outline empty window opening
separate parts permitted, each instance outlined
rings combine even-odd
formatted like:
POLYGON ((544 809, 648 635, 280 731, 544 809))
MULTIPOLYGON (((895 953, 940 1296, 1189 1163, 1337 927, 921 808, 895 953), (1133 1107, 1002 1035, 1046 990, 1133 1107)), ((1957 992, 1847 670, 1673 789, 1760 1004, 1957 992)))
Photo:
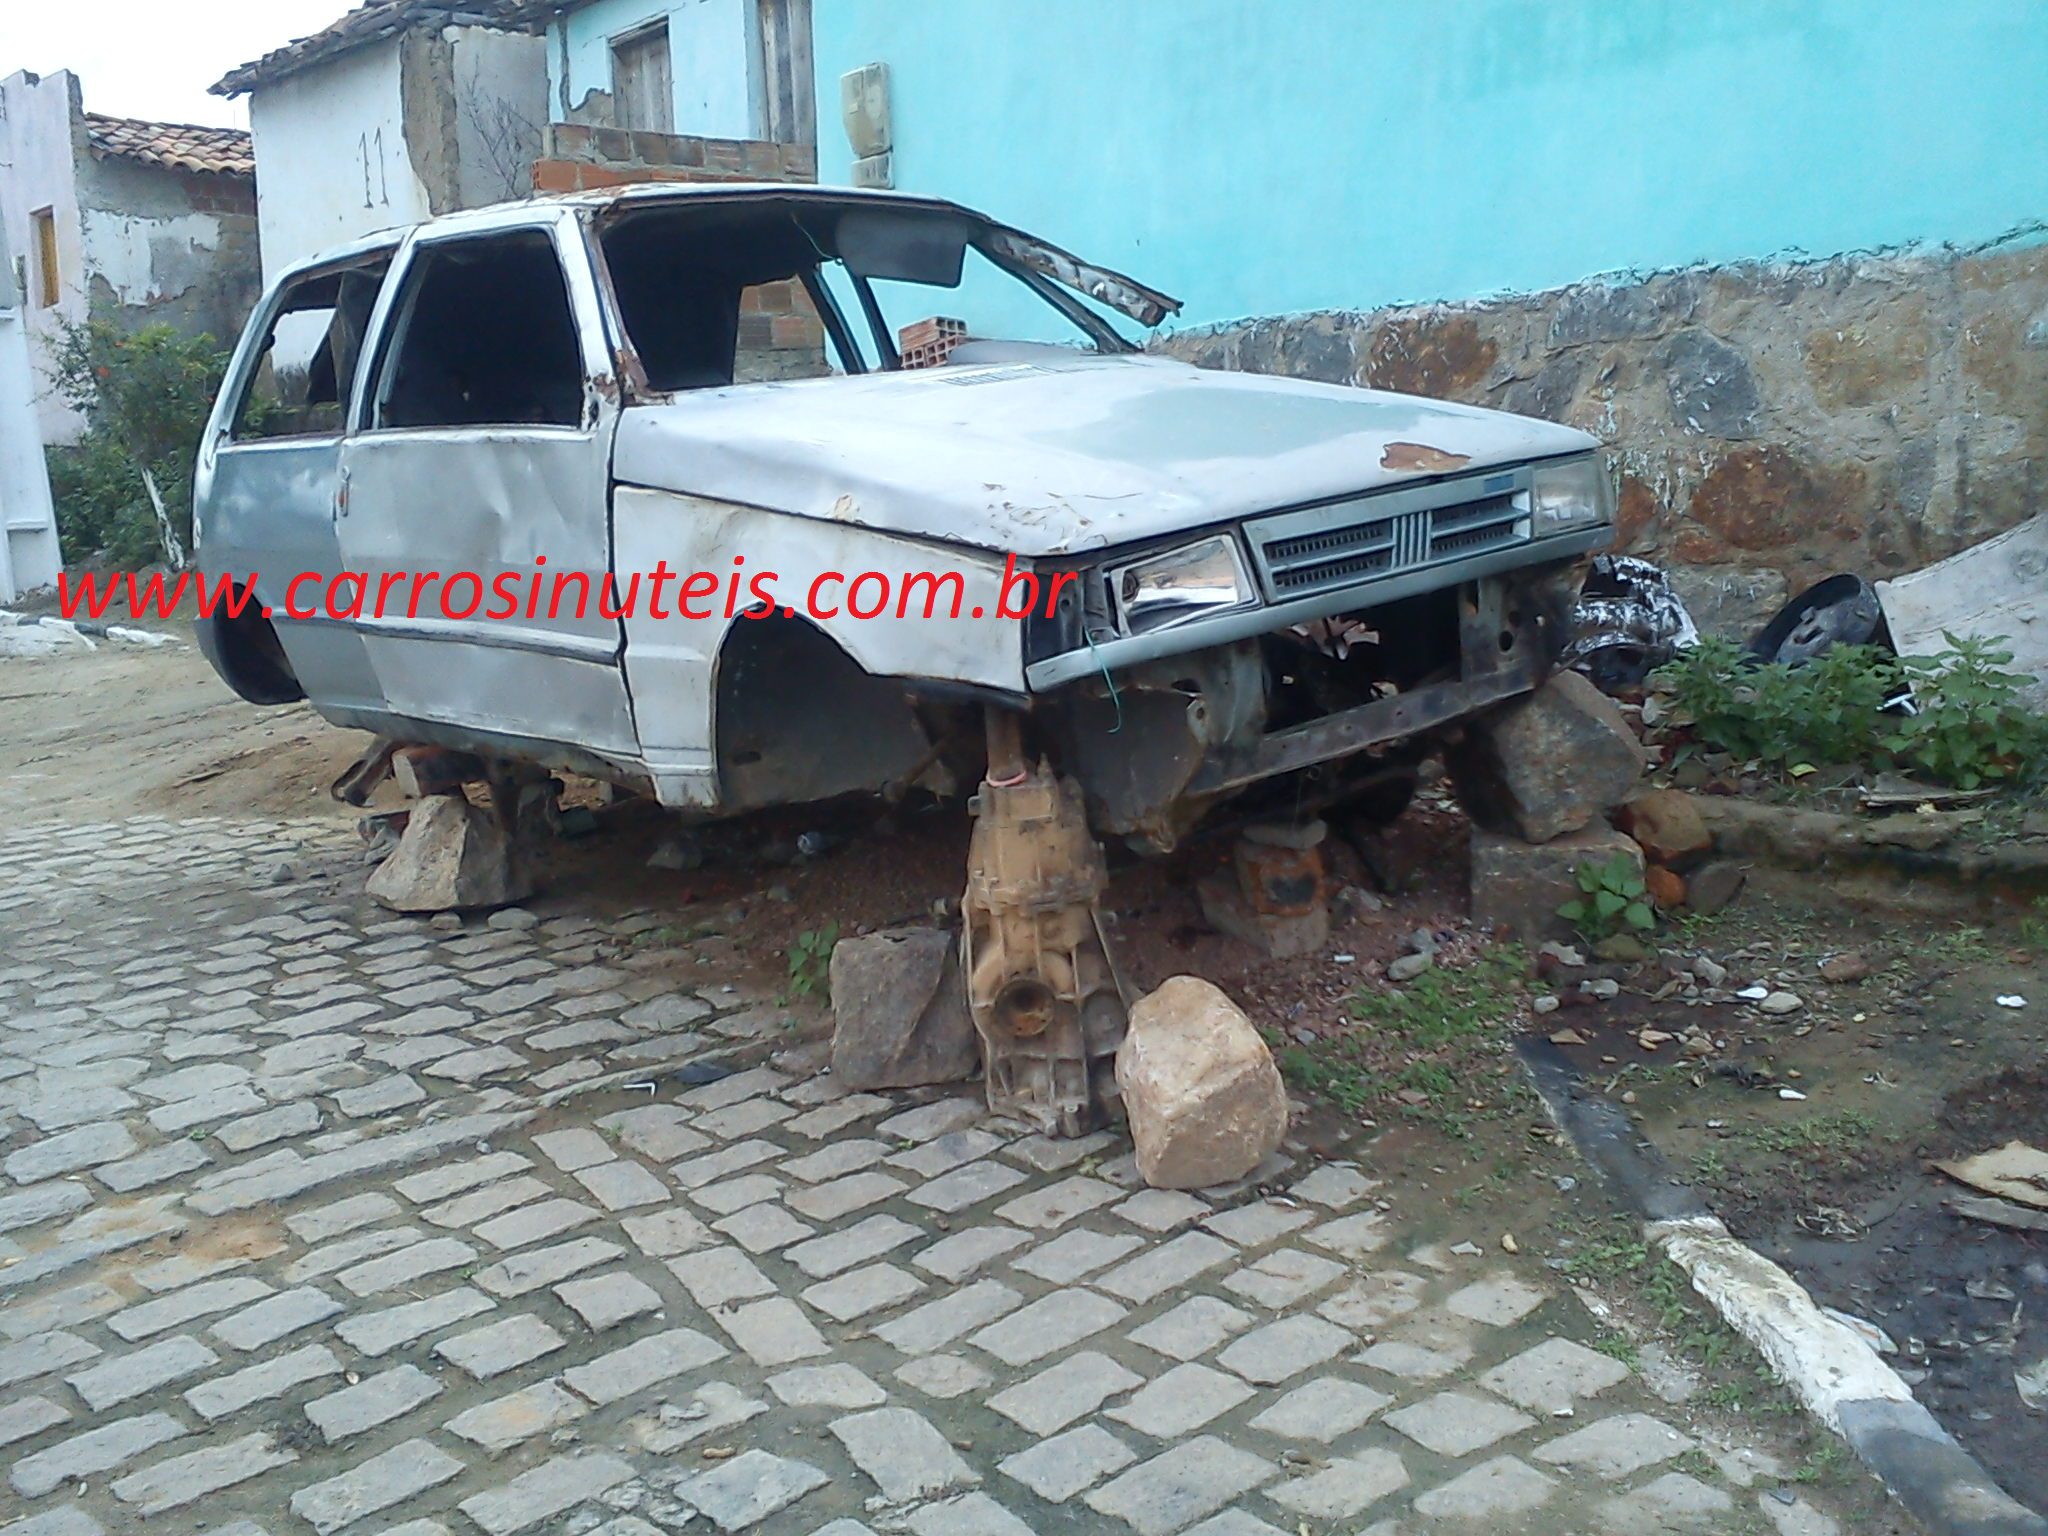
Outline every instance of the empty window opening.
POLYGON ((584 372, 566 283, 552 239, 540 230, 440 243, 423 247, 408 275, 401 332, 382 374, 374 425, 382 428, 511 424, 577 425, 582 417, 584 372))
POLYGON ((352 390, 370 316, 392 256, 388 251, 341 269, 309 274, 287 285, 262 344, 259 363, 237 403, 231 435, 238 440, 337 435, 341 430, 344 410, 352 390))

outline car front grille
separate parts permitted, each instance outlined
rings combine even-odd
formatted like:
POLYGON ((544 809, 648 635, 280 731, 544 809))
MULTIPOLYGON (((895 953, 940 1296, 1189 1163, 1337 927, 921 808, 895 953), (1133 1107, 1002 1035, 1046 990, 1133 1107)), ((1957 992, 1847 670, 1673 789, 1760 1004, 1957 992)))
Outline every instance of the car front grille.
POLYGON ((1511 472, 1408 491, 1386 493, 1256 519, 1245 526, 1252 557, 1270 601, 1288 600, 1525 542, 1530 536, 1528 498, 1523 474, 1511 472))

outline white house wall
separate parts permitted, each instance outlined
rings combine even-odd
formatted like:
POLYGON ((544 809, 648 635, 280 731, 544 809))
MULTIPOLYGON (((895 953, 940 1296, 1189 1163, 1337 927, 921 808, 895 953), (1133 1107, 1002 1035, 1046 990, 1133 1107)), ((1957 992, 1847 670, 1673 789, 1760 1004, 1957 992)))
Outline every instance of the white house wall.
POLYGON ((321 66, 262 87, 251 95, 251 125, 259 179, 259 221, 263 268, 267 280, 285 266, 363 233, 423 221, 430 211, 427 191, 408 156, 405 136, 400 41, 395 39, 356 50, 321 66))
POLYGON ((82 324, 87 317, 88 294, 75 156, 83 149, 74 139, 76 79, 63 71, 39 79, 19 72, 0 82, 0 224, 24 293, 22 316, 39 433, 44 442, 75 442, 83 421, 57 394, 49 374, 54 345, 64 325, 82 324), (59 303, 52 309, 38 305, 33 213, 46 207, 53 211, 59 260, 59 303))

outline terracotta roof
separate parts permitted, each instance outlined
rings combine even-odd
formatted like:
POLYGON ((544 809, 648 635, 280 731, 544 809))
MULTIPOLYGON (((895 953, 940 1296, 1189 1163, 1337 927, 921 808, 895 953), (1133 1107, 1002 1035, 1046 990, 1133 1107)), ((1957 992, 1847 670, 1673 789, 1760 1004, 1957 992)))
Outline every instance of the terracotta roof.
POLYGON ((398 35, 417 26, 465 25, 534 30, 531 24, 513 14, 527 8, 514 0, 362 0, 361 4, 318 32, 295 40, 233 70, 209 88, 213 94, 232 97, 273 82, 351 50, 398 35))
POLYGON ((254 161, 250 134, 241 130, 120 118, 88 113, 85 117, 89 143, 94 154, 135 160, 157 166, 200 173, 253 174, 254 161))

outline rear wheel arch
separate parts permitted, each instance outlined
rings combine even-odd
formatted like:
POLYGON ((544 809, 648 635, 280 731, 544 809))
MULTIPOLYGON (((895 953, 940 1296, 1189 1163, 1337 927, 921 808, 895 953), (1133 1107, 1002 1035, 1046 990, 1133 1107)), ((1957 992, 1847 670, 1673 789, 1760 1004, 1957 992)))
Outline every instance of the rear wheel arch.
POLYGON ((236 594, 250 599, 240 612, 231 615, 225 603, 197 621, 194 632, 202 653, 229 687, 245 701, 260 705, 280 705, 302 701, 306 696, 272 624, 245 588, 236 594))

